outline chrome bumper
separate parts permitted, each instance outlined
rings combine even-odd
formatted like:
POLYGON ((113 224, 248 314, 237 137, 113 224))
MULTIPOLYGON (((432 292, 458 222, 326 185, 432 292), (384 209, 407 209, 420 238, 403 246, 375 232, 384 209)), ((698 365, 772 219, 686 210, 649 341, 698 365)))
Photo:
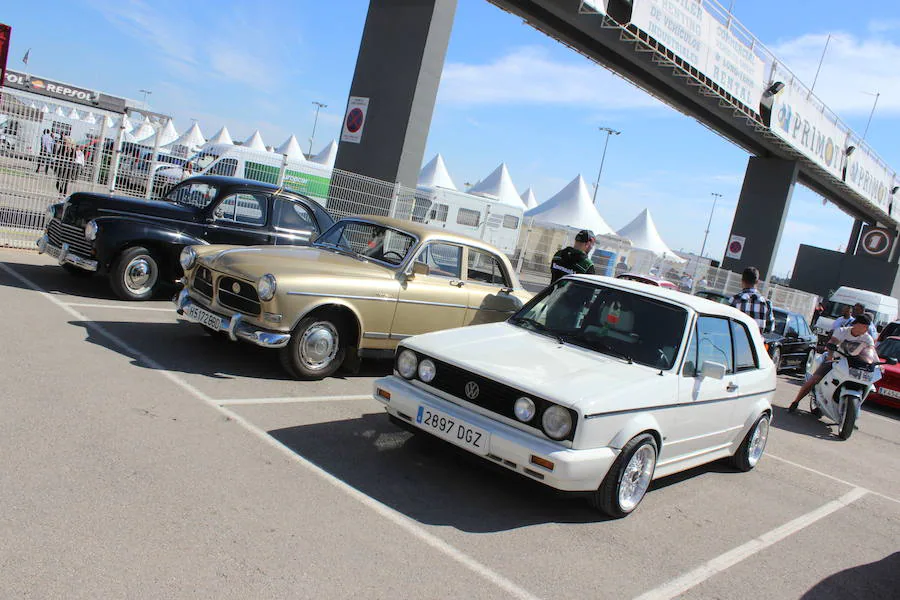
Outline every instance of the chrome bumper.
POLYGON ((244 317, 240 313, 229 317, 222 315, 193 301, 186 289, 182 289, 174 300, 176 307, 177 313, 192 322, 200 323, 208 327, 210 326, 192 318, 189 312, 190 306, 195 306, 204 311, 213 313, 221 319, 221 326, 219 330, 226 332, 232 341, 243 340, 265 348, 282 348, 290 342, 291 335, 287 333, 271 332, 243 321, 244 317))
POLYGON ((45 233, 36 243, 38 247, 39 253, 45 253, 57 259, 59 265, 69 264, 88 271, 95 272, 98 268, 98 261, 83 258, 70 252, 68 243, 63 243, 62 248, 52 245, 49 241, 48 237, 45 233))

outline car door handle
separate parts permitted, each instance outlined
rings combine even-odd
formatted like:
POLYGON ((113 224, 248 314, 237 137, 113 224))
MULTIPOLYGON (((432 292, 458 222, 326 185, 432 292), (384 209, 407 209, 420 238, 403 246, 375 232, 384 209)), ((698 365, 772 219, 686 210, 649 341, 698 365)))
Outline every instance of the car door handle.
POLYGON ((726 391, 731 392, 732 392, 736 391, 739 387, 738 385, 732 382, 731 384, 730 382, 726 388, 726 391))
POLYGON ((460 280, 459 280, 454 279, 449 281, 450 286, 451 285, 459 288, 465 285, 465 282, 460 280))

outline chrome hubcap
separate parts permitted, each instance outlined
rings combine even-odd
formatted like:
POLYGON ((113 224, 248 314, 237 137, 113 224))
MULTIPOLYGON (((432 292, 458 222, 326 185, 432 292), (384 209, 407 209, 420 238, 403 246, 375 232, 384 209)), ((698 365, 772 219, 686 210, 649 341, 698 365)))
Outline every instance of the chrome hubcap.
POLYGON ((142 255, 134 258, 127 265, 124 272, 124 283, 128 289, 137 294, 143 293, 152 288, 156 281, 157 275, 154 265, 151 258, 147 256, 142 255))
POLYGON ((651 445, 645 444, 638 449, 631 458, 623 473, 619 488, 618 499, 620 508, 627 513, 633 510, 641 500, 648 489, 656 462, 656 452, 651 445))
POLYGON ((334 360, 339 348, 338 343, 339 339, 337 330, 330 322, 316 322, 304 332, 299 344, 299 351, 300 359, 305 366, 312 370, 320 370, 325 368, 334 360))
POLYGON ((769 418, 763 418, 758 423, 753 433, 749 446, 748 458, 750 466, 755 466, 763 455, 766 445, 769 428, 769 418))

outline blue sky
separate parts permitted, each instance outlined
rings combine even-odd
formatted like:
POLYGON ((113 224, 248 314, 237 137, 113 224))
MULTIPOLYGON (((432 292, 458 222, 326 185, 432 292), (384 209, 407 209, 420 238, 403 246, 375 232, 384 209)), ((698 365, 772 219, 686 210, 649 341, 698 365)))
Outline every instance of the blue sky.
MULTIPOLYGON (((644 208, 649 208, 665 241, 673 248, 699 252, 714 192, 721 194, 707 245, 707 254, 721 259, 749 156, 694 121, 661 103, 483 0, 460 0, 425 159, 441 151, 458 186, 481 179, 505 161, 520 192, 531 185, 542 202, 580 173, 591 184, 596 177, 603 141, 598 125, 622 130, 610 143, 598 196, 599 211, 614 229, 620 229, 644 208)), ((214 4, 129 0, 50 0, 37 9, 24 2, 6 2, 0 19, 13 27, 10 68, 22 69, 21 56, 31 47, 29 72, 140 100, 139 89, 151 89, 150 108, 173 116, 180 132, 196 118, 207 137, 226 124, 235 139, 243 139, 259 128, 267 144, 278 145, 293 132, 306 149, 313 122, 313 100, 329 104, 319 118, 316 151, 338 135, 368 4, 365 0, 312 0, 243 2, 223 0, 214 4)), ((854 4, 852 16, 845 1, 734 0, 735 15, 803 80, 810 84, 828 34, 833 35, 816 87, 817 94, 858 132, 864 130, 876 91, 882 93, 867 138, 889 165, 900 169, 900 74, 900 4, 893 0, 872 0, 854 4)), ((781 276, 790 271, 800 242, 835 249, 848 243, 851 219, 800 185, 795 191, 775 270, 781 276)))

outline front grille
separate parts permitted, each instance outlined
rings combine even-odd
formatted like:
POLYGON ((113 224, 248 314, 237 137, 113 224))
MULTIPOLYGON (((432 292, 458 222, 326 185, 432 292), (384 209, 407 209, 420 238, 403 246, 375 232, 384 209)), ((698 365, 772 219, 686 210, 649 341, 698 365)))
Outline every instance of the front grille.
POLYGON ((84 232, 83 228, 63 223, 58 218, 52 218, 48 224, 47 231, 48 239, 53 246, 61 247, 65 243, 69 244, 70 250, 72 253, 86 257, 91 257, 93 250, 91 242, 84 238, 84 232))
POLYGON ((232 277, 224 276, 219 278, 217 287, 218 297, 218 302, 223 306, 244 314, 255 315, 259 315, 261 311, 260 301, 254 286, 250 284, 236 279, 232 277))
MULTIPOLYGON (((462 400, 513 420, 518 423, 523 423, 515 416, 514 409, 515 400, 523 396, 528 396, 536 405, 535 417, 523 425, 542 431, 541 420, 544 411, 554 404, 553 403, 533 395, 439 360, 417 353, 420 360, 428 358, 434 362, 436 367, 436 377, 428 385, 462 400), (466 387, 471 381, 478 386, 478 396, 473 400, 466 395, 466 387)), ((573 427, 566 439, 572 441, 577 423, 577 414, 570 409, 566 409, 572 414, 573 427)))
POLYGON ((212 300, 213 292, 213 280, 212 273, 208 268, 200 266, 197 270, 194 276, 193 282, 194 290, 212 300))

